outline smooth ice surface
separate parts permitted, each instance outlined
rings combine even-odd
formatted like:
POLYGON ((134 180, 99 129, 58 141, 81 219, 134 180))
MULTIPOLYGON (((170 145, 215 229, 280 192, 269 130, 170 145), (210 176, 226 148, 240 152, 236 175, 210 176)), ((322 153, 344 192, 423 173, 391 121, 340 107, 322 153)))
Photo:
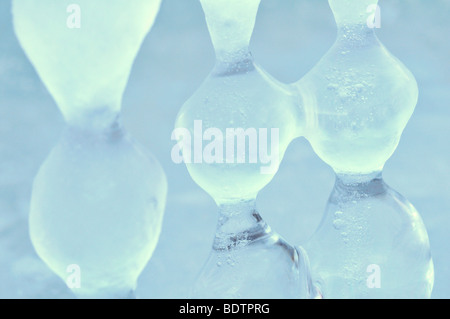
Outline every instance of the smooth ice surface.
POLYGON ((194 285, 192 296, 198 298, 308 298, 307 271, 301 261, 304 256, 298 254, 296 249, 284 241, 277 233, 273 232, 256 210, 255 200, 260 190, 270 182, 277 171, 287 148, 291 141, 298 136, 300 109, 297 104, 298 100, 293 90, 277 81, 255 64, 248 47, 260 1, 204 1, 203 6, 216 54, 216 66, 193 96, 184 104, 176 119, 176 129, 189 132, 182 137, 182 153, 191 176, 195 182, 213 197, 219 207, 219 220, 211 254, 194 285), (203 152, 209 159, 201 159, 196 153, 203 150, 198 138, 211 142, 203 152), (205 134, 196 138, 203 130, 204 123, 205 134), (201 121, 201 130, 196 122, 201 121))
MULTIPOLYGON (((152 32, 144 42, 124 96, 123 114, 125 125, 137 139, 159 159, 168 176, 169 188, 167 207, 160 241, 151 260, 139 279, 137 295, 142 298, 182 298, 186 296, 210 252, 217 221, 216 206, 213 200, 193 182, 184 165, 175 165, 170 158, 173 144, 170 140, 175 118, 182 104, 196 91, 212 69, 215 59, 201 6, 197 1, 165 0, 152 32)), ((383 44, 409 68, 417 79, 421 92, 416 110, 407 127, 397 150, 385 166, 384 177, 389 185, 403 194, 419 211, 428 230, 435 268, 434 298, 450 298, 450 255, 448 251, 450 216, 448 209, 450 205, 450 154, 448 146, 450 111, 446 102, 450 100, 449 61, 450 44, 444 36, 450 34, 450 3, 445 0, 434 0, 432 6, 429 0, 379 0, 382 11, 382 27, 377 33, 383 44)), ((32 180, 51 149, 57 142, 64 124, 57 107, 43 86, 19 46, 12 30, 9 1, 0 1, 0 261, 0 297, 70 297, 71 293, 35 254, 28 237, 27 221, 32 180)), ((293 82, 308 72, 328 50, 336 39, 335 21, 326 0, 264 0, 261 4, 251 47, 256 60, 273 75, 284 82, 293 82)), ((258 207, 265 220, 290 243, 303 243, 318 226, 334 183, 333 171, 317 157, 307 143, 300 138, 289 147, 277 174, 269 185, 259 193, 258 207)))
POLYGON ((230 205, 224 205, 219 208, 219 218, 213 245, 210 255, 192 288, 190 297, 195 298, 209 299, 213 298, 238 299, 266 298, 270 299, 283 298, 291 299, 308 298, 310 294, 309 266, 305 252, 301 250, 297 250, 290 245, 267 225, 256 210, 254 201, 230 205))
POLYGON ((116 1, 100 0, 81 0, 76 2, 80 11, 70 10, 73 1, 65 0, 15 0, 13 4, 14 25, 16 33, 24 50, 62 111, 67 121, 80 124, 83 117, 88 117, 91 122, 96 117, 109 123, 114 120, 116 113, 120 110, 122 97, 129 75, 132 64, 144 38, 152 26, 160 5, 160 0, 120 0, 116 1), (73 27, 72 22, 79 11, 80 27, 73 27))
POLYGON ((243 246, 230 251, 213 250, 210 255, 199 277, 193 287, 190 297, 202 299, 256 299, 300 299, 309 297, 308 284, 306 277, 307 273, 305 265, 301 260, 304 256, 299 256, 298 252, 276 234, 256 241, 249 245, 241 244, 243 246))
MULTIPOLYGON (((258 192, 268 184, 276 173, 288 146, 293 139, 298 136, 298 110, 294 92, 287 87, 277 82, 259 67, 254 65, 252 61, 248 61, 246 68, 235 73, 230 73, 214 70, 192 97, 185 103, 180 112, 177 119, 176 128, 187 128, 193 137, 197 135, 194 125, 194 121, 202 119, 203 131, 213 128, 219 129, 224 138, 211 153, 217 157, 213 163, 204 162, 200 164, 193 162, 194 154, 190 154, 191 163, 186 165, 193 179, 197 183, 215 199, 218 204, 242 200, 250 200, 256 198, 258 192), (244 139, 246 156, 244 163, 240 163, 239 148, 240 138, 226 133, 229 128, 246 130, 256 128, 256 134, 251 134, 244 139), (266 129, 267 135, 262 135, 260 129, 266 129), (267 162, 260 153, 268 156, 267 162), (268 169, 267 173, 262 174, 262 169, 268 169), (277 133, 272 133, 272 128, 277 129, 277 133), (250 143, 259 147, 251 148, 250 143), (230 150, 232 150, 232 157, 228 156, 230 150), (230 142, 235 144, 229 148, 230 142)), ((196 146, 192 143, 184 148, 195 150, 196 146)), ((187 152, 183 152, 186 161, 190 159, 186 157, 187 152)), ((211 143, 205 140, 204 147, 211 143)), ((218 140, 217 135, 210 140, 218 140)), ((209 154, 205 147, 204 155, 209 154)))
POLYGON ((375 34, 376 33, 365 24, 338 26, 338 34, 335 44, 311 71, 297 83, 298 87, 308 111, 314 114, 308 124, 306 136, 319 156, 337 172, 349 174, 366 174, 382 170, 385 164, 397 147, 404 129, 414 111, 418 98, 418 88, 415 78, 407 68, 384 47, 375 34))
POLYGON ((150 258, 155 248, 160 234, 167 190, 167 184, 164 173, 156 160, 146 152, 124 132, 118 129, 103 135, 67 128, 59 141, 41 167, 34 183, 30 211, 30 236, 36 251, 52 270, 64 280, 68 279, 69 274, 67 270, 70 265, 77 265, 81 271, 81 288, 73 290, 81 297, 124 297, 135 288, 137 279, 150 258))
POLYGON ((323 297, 328 299, 393 298, 430 298, 434 281, 434 272, 429 240, 425 226, 418 212, 408 200, 385 184, 380 175, 371 181, 357 182, 346 177, 338 179, 329 201, 320 227, 304 246, 310 259, 313 282, 320 290, 323 297), (323 253, 325 248, 328 253, 323 253))
POLYGON ((259 191, 268 184, 276 173, 288 146, 293 139, 299 136, 298 130, 301 114, 294 90, 276 80, 255 63, 248 47, 254 26, 260 0, 237 1, 223 1, 201 0, 202 6, 216 53, 216 66, 195 93, 184 104, 177 117, 175 125, 177 129, 187 129, 191 137, 175 135, 182 146, 183 156, 193 180, 214 198, 218 205, 231 202, 236 202, 255 199, 259 191), (211 146, 202 147, 201 140, 212 141, 211 146), (203 159, 198 156, 199 151, 212 159, 203 159), (200 130, 194 122, 202 121, 200 130))
POLYGON ((160 0, 131 2, 121 1, 82 1, 74 5, 66 1, 31 1, 13 1, 14 23, 16 34, 27 55, 63 113, 69 126, 56 146, 40 168, 33 187, 29 220, 31 241, 39 256, 61 279, 66 280, 73 264, 81 270, 82 287, 76 287, 75 294, 81 297, 127 297, 136 287, 136 281, 154 251, 160 234, 167 190, 167 183, 161 167, 153 157, 145 155, 143 149, 121 130, 117 122, 123 94, 134 60, 144 38, 152 26, 160 5, 160 0))
POLYGON ((330 2, 338 27, 337 39, 334 45, 313 69, 297 85, 306 105, 315 113, 308 126, 307 137, 317 154, 340 175, 347 174, 344 179, 338 178, 320 227, 306 244, 306 249, 310 254, 313 275, 324 298, 430 298, 434 280, 434 272, 427 232, 418 212, 407 200, 384 184, 380 175, 374 178, 370 173, 381 172, 386 162, 397 148, 403 131, 411 116, 418 100, 418 89, 416 81, 410 71, 383 46, 370 26, 364 21, 351 21, 353 17, 364 16, 360 5, 369 3, 358 1, 335 0, 330 2), (372 267, 376 267, 377 272, 371 275, 372 267), (365 176, 367 181, 360 182, 365 176))

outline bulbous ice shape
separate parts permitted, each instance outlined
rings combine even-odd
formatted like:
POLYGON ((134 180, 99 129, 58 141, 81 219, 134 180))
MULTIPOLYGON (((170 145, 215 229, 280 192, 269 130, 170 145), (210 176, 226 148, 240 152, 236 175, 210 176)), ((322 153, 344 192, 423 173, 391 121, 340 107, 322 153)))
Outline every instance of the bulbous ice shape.
POLYGON ((398 145, 401 135, 415 108, 418 97, 418 88, 414 77, 403 64, 389 53, 366 23, 369 14, 362 13, 362 5, 377 3, 374 1, 330 0, 338 25, 338 38, 334 45, 315 67, 302 79, 296 84, 310 115, 306 130, 306 136, 319 156, 337 172, 344 174, 366 174, 382 170, 386 161, 390 158, 398 145))
POLYGON ((434 272, 427 232, 420 216, 412 205, 407 200, 384 183, 380 175, 371 180, 366 180, 367 176, 342 176, 338 177, 321 224, 313 236, 304 246, 310 258, 313 282, 320 290, 324 298, 430 298, 434 281, 434 272))
POLYGON ((121 100, 133 62, 144 38, 152 26, 159 8, 161 0, 94 0, 79 0, 75 2, 67 0, 14 0, 12 9, 16 34, 27 55, 44 83, 56 101, 67 121, 73 124, 84 122, 87 116, 91 122, 98 114, 102 117, 109 116, 110 120, 108 124, 112 123, 121 106, 121 100), (80 17, 80 28, 72 27, 71 23, 80 17))
POLYGON ((403 131, 415 108, 418 97, 418 88, 414 77, 404 65, 389 53, 377 38, 372 27, 371 15, 378 0, 329 0, 338 28, 338 37, 334 45, 322 59, 297 85, 307 114, 306 119, 305 134, 318 155, 336 171, 338 178, 323 220, 317 231, 305 246, 309 254, 313 277, 324 298, 429 298, 433 287, 434 275, 427 232, 418 213, 408 201, 384 184, 380 175, 376 176, 396 149, 403 131))
POLYGON ((260 0, 201 0, 216 53, 216 65, 212 72, 193 96, 184 104, 177 117, 176 128, 173 138, 178 140, 179 149, 171 154, 180 158, 180 151, 193 180, 213 197, 220 208, 220 215, 212 253, 194 286, 191 297, 198 298, 308 298, 310 286, 307 259, 305 253, 290 246, 266 225, 256 210, 254 205, 258 192, 271 181, 290 142, 300 134, 302 116, 296 92, 275 80, 254 63, 248 48, 260 0))
POLYGON ((257 193, 270 182, 277 171, 280 163, 289 144, 298 134, 297 102, 294 92, 287 87, 273 79, 259 67, 254 64, 249 54, 241 62, 229 64, 219 61, 216 67, 199 89, 184 105, 180 111, 176 123, 177 129, 187 129, 193 139, 204 139, 204 150, 198 150, 200 143, 184 138, 179 139, 183 149, 183 155, 190 174, 196 183, 210 194, 219 204, 241 200, 250 200, 256 198, 257 193), (230 129, 242 129, 248 133, 247 137, 237 134, 230 133, 230 129), (202 120, 202 132, 195 128, 194 121, 202 120), (194 157, 199 154, 204 154, 203 161, 196 161, 194 157), (240 141, 245 145, 245 154, 239 149, 240 141), (206 145, 211 143, 218 145, 211 150, 206 145))
POLYGON ((76 295, 83 298, 125 298, 134 290, 138 276, 152 255, 158 240, 161 228, 167 189, 166 178, 158 162, 148 154, 122 130, 117 128, 107 133, 90 132, 68 127, 60 140, 40 169, 33 186, 30 217, 30 233, 32 242, 38 254, 53 271, 65 281, 69 278, 68 266, 77 265, 81 271, 81 286, 72 289, 76 295))
POLYGON ((300 115, 296 93, 288 86, 281 84, 256 65, 248 48, 250 39, 253 31, 260 0, 200 0, 203 8, 216 53, 216 64, 214 69, 198 90, 183 106, 178 115, 176 122, 177 132, 174 137, 179 141, 185 162, 194 181, 211 195, 219 205, 244 200, 253 200, 261 189, 269 183, 277 171, 281 160, 290 142, 299 135, 300 115), (203 149, 203 140, 211 142, 203 149))
POLYGON ((280 238, 276 239, 269 235, 266 239, 229 251, 213 250, 191 293, 191 298, 200 299, 305 299, 309 298, 305 264, 301 260, 305 257, 280 238))
POLYGON ((295 249, 284 241, 277 233, 273 232, 256 211, 251 209, 234 215, 231 213, 239 211, 239 208, 222 206, 215 240, 211 254, 196 282, 191 292, 191 298, 208 299, 276 299, 280 298, 293 299, 307 298, 311 297, 311 285, 309 273, 309 262, 305 252, 301 249, 295 249))

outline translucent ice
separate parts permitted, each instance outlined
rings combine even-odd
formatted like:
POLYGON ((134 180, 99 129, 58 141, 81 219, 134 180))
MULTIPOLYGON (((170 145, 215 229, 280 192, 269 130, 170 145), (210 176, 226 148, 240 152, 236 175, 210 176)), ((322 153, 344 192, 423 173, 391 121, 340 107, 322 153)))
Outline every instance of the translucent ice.
POLYGON ((144 38, 153 24, 160 5, 160 0, 114 0, 82 0, 76 1, 79 10, 71 11, 72 0, 13 0, 13 14, 15 30, 22 46, 41 78, 56 101, 68 122, 75 123, 84 122, 83 117, 89 117, 91 122, 95 117, 112 122, 120 108, 122 95, 126 85, 132 64, 144 38), (72 14, 79 14, 80 28, 74 27, 69 23, 72 14))
POLYGON ((312 295, 309 273, 309 262, 303 249, 296 249, 291 246, 265 223, 254 207, 252 202, 244 202, 239 205, 225 205, 220 207, 220 216, 212 252, 191 292, 191 297, 208 299, 213 298, 239 299, 260 298, 266 299, 279 298, 308 298, 312 295))
MULTIPOLYGON (((337 22, 343 16, 364 15, 365 19, 361 19, 356 23, 351 19, 344 19, 342 23, 338 23, 338 37, 334 45, 315 67, 297 84, 305 103, 313 115, 305 134, 319 156, 339 173, 364 174, 381 170, 397 147, 402 133, 414 110, 418 99, 418 88, 414 77, 403 64, 389 53, 366 23, 368 14, 360 10, 360 1, 330 0, 337 22), (344 15, 343 11, 353 13, 344 15)), ((365 3, 376 3, 376 1, 361 1, 365 3)))
POLYGON ((80 297, 94 297, 123 298, 135 289, 136 280, 150 258, 157 243, 161 228, 167 186, 164 174, 157 161, 123 131, 117 128, 110 132, 99 135, 72 128, 67 128, 60 140, 42 166, 34 182, 30 216, 30 234, 35 249, 48 266, 66 282, 69 277, 68 266, 77 265, 80 270, 81 285, 72 290, 80 297))
POLYGON ((159 237, 167 190, 165 175, 157 161, 143 150, 119 125, 119 115, 122 97, 133 62, 144 38, 152 26, 160 5, 160 0, 111 1, 103 0, 81 0, 76 2, 45 0, 15 0, 13 6, 15 31, 27 55, 63 113, 68 125, 60 141, 41 167, 34 183, 29 221, 31 240, 38 254, 54 272, 67 282, 71 271, 78 268, 79 284, 70 287, 80 297, 128 297, 135 288, 137 278, 152 255, 159 237))
POLYGON ((372 180, 360 181, 346 177, 339 177, 330 198, 321 226, 305 246, 311 261, 311 272, 315 283, 326 298, 430 298, 434 281, 434 270, 430 252, 430 245, 426 229, 420 216, 411 203, 384 183, 379 175, 372 180))
POLYGON ((216 144, 213 161, 192 160, 192 150, 195 154, 200 143, 186 139, 187 133, 180 139, 183 155, 190 174, 194 181, 212 196, 220 207, 219 218, 213 250, 194 287, 192 298, 305 298, 309 296, 308 275, 305 263, 306 256, 288 244, 267 226, 256 210, 255 200, 259 191, 271 181, 290 142, 300 134, 300 115, 297 96, 291 88, 275 80, 260 67, 255 64, 249 49, 249 43, 253 30, 260 0, 201 0, 216 53, 216 66, 198 90, 182 107, 176 121, 176 129, 188 131, 190 137, 198 135, 195 122, 201 121, 200 138, 216 144), (267 171, 261 170, 270 154, 271 168, 267 171), (244 153, 240 152, 239 144, 244 144, 244 153), (229 131, 241 130, 240 136, 229 131), (203 131, 212 133, 202 136, 203 131))
MULTIPOLYGON (((211 128, 218 128, 228 140, 223 142, 224 148, 221 160, 217 163, 190 163, 186 165, 193 179, 219 203, 223 203, 243 199, 249 200, 255 198, 258 192, 272 180, 288 146, 297 133, 296 129, 297 123, 295 116, 296 112, 295 95, 274 80, 249 59, 241 70, 227 75, 225 71, 216 69, 206 80, 200 88, 185 104, 179 114, 176 125, 179 128, 187 128, 194 135, 194 121, 202 119, 204 131, 211 128), (274 169, 270 174, 261 174, 261 167, 266 166, 259 156, 256 162, 250 163, 248 155, 245 163, 238 163, 237 139, 234 135, 226 137, 225 133, 228 128, 241 128, 245 130, 253 128, 268 128, 267 138, 259 135, 259 142, 267 142, 269 155, 277 149, 271 149, 272 141, 278 144, 278 154, 272 154, 274 169), (235 142, 232 163, 227 164, 226 144, 231 137, 235 142), (271 128, 279 129, 279 141, 273 141, 278 137, 269 133, 271 128)), ((247 150, 250 143, 255 143, 247 137, 247 150)))
POLYGON ((307 119, 306 135, 318 155, 337 172, 336 185, 330 198, 324 218, 318 229, 306 245, 310 258, 314 280, 325 298, 429 298, 433 287, 434 273, 427 232, 419 214, 409 202, 382 182, 381 173, 385 163, 396 149, 403 131, 415 108, 418 97, 418 88, 414 77, 402 63, 390 54, 377 38, 371 26, 367 6, 376 5, 378 1, 342 0, 329 0, 338 26, 338 36, 334 45, 322 59, 297 85, 304 102, 311 114, 307 119))
MULTIPOLYGON (((227 140, 222 141, 224 146, 231 140, 235 141, 231 158, 223 146, 219 161, 212 163, 187 163, 188 169, 193 179, 215 199, 218 204, 242 200, 253 200, 262 188, 268 184, 275 174, 287 148, 291 141, 299 135, 299 112, 296 94, 290 87, 279 82, 266 73, 262 68, 255 64, 248 48, 260 0, 230 1, 201 0, 217 55, 217 61, 214 69, 198 90, 184 105, 180 111, 176 123, 176 128, 184 128, 190 131, 191 135, 195 136, 194 121, 202 120, 203 130, 218 129, 227 140), (226 136, 227 129, 256 129, 266 129, 267 136, 258 135, 256 139, 246 138, 246 163, 239 163, 236 136, 226 136), (269 174, 261 174, 261 167, 265 165, 261 156, 261 142, 267 142, 267 155, 272 155, 274 168, 269 174), (257 160, 250 162, 251 143, 256 144, 257 160), (272 129, 278 130, 278 136, 272 135, 272 129)), ((190 144, 184 148, 190 148, 195 146, 190 144)))

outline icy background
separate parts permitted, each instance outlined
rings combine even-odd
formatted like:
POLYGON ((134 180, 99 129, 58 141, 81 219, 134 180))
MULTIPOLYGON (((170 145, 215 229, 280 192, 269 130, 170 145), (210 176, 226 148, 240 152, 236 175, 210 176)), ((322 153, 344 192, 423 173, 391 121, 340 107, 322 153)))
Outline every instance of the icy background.
MULTIPOLYGON (((192 181, 183 165, 174 165, 169 155, 173 144, 170 138, 177 112, 186 99, 196 90, 213 66, 214 56, 201 7, 197 0, 164 0, 154 28, 145 41, 133 69, 123 103, 123 120, 129 131, 156 155, 165 169, 169 183, 169 194, 162 234, 155 254, 140 278, 137 294, 141 298, 184 298, 208 255, 214 234, 217 215, 214 201, 192 181)), ((420 89, 420 99, 416 111, 405 132, 398 150, 387 164, 384 173, 385 181, 409 199, 422 215, 430 236, 436 275, 433 298, 450 298, 450 213, 448 209, 450 205, 450 111, 448 103, 450 94, 450 0, 380 0, 382 11, 382 27, 378 32, 380 39, 416 76, 420 89)), ((37 257, 29 240, 27 221, 32 181, 40 166, 57 140, 64 124, 61 114, 19 46, 12 29, 9 0, 0 0, 0 298, 73 298, 69 290, 37 257)), ((259 64, 281 81, 294 82, 310 70, 336 39, 334 21, 326 0, 262 0, 252 44, 253 53, 259 64)), ((277 177, 260 194, 258 201, 259 210, 268 223, 292 244, 301 244, 317 228, 334 181, 333 171, 317 157, 303 138, 292 142, 277 177)))

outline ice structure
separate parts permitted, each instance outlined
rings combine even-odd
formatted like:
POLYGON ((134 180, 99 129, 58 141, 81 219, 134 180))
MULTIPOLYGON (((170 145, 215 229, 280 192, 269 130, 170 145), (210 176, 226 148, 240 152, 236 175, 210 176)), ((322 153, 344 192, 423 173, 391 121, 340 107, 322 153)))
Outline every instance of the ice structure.
POLYGON ((418 88, 414 77, 402 63, 389 53, 376 36, 369 19, 370 13, 377 5, 378 0, 328 0, 339 28, 337 40, 331 49, 311 71, 296 84, 308 114, 305 135, 318 155, 335 170, 337 176, 335 186, 328 203, 321 225, 305 246, 310 258, 313 280, 325 298, 429 298, 433 287, 434 274, 427 232, 420 216, 414 207, 403 197, 384 183, 381 174, 384 164, 395 151, 403 131, 415 108, 418 97, 418 88))
POLYGON ((303 251, 292 247, 267 225, 256 210, 255 203, 258 192, 271 181, 290 142, 300 134, 301 120, 295 91, 274 79, 255 63, 249 49, 249 43, 253 31, 260 0, 201 0, 207 23, 216 54, 216 66, 201 86, 182 108, 177 118, 175 136, 179 141, 188 170, 193 180, 213 197, 219 207, 219 219, 212 252, 192 291, 191 298, 309 298, 308 262, 303 251), (200 146, 201 141, 191 142, 190 136, 198 135, 197 131, 203 132, 204 150, 200 146), (243 143, 247 152, 240 152, 243 143), (204 156, 198 156, 199 147, 204 156), (271 156, 271 163, 265 161, 271 156))
POLYGON ((144 38, 152 26, 160 6, 160 0, 94 0, 77 0, 75 7, 72 0, 13 0, 14 27, 18 38, 28 57, 64 115, 67 126, 59 141, 40 169, 33 186, 29 223, 31 240, 38 254, 53 271, 64 280, 79 298, 132 298, 138 277, 152 255, 159 237, 165 204, 167 184, 163 170, 157 161, 132 139, 122 126, 120 120, 121 102, 133 62, 144 38))

